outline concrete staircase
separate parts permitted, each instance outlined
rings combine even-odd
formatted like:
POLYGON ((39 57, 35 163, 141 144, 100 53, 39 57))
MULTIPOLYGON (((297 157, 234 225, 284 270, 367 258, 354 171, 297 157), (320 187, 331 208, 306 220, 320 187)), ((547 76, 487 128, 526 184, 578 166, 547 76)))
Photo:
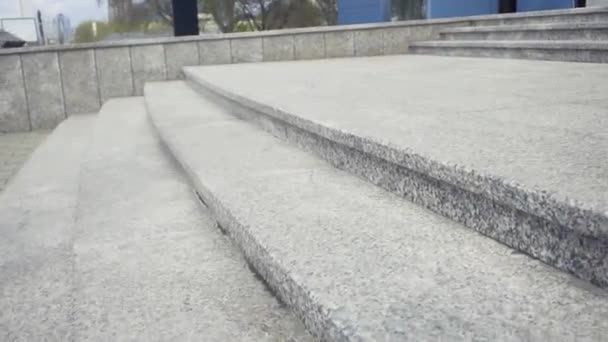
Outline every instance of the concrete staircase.
MULTIPOLYGON (((148 112, 163 141, 190 178, 201 199, 277 295, 294 310, 317 339, 331 341, 442 340, 529 340, 578 339, 601 340, 608 326, 597 318, 608 314, 608 299, 605 290, 587 285, 536 260, 474 232, 459 223, 442 218, 438 213, 460 221, 483 233, 540 258, 569 269, 584 278, 606 287, 606 224, 593 225, 577 213, 578 221, 565 226, 535 218, 523 208, 514 209, 515 203, 484 202, 482 178, 478 178, 477 195, 468 192, 464 174, 456 175, 425 159, 420 149, 400 150, 396 136, 379 122, 393 118, 381 105, 367 121, 355 111, 358 106, 367 114, 375 108, 356 103, 358 98, 376 106, 373 95, 391 96, 388 83, 381 91, 366 93, 376 85, 368 70, 385 82, 382 65, 394 73, 397 59, 379 58, 368 60, 274 64, 185 69, 192 88, 183 82, 148 84, 144 91, 148 112), (348 91, 325 94, 333 80, 349 84, 348 91), (334 79, 348 69, 350 76, 372 84, 356 88, 354 79, 334 79), (362 128, 372 128, 371 119, 386 141, 386 146, 362 128), (322 87, 310 69, 323 73, 327 87, 322 87), (438 212, 436 214, 399 197, 402 196, 438 212), (254 89, 242 75, 259 82, 254 89), (344 106, 340 112, 332 103, 344 106), (600 230, 583 232, 593 226, 600 230), (367 181, 387 188, 387 192, 367 181), (363 68, 366 62, 376 68, 363 68)), ((553 213, 552 221, 567 213, 550 204, 552 195, 537 199, 529 192, 518 200, 520 205, 530 205, 553 213)), ((411 112, 400 122, 390 121, 390 125, 413 130, 421 119, 411 112)), ((496 176, 490 186, 496 197, 506 183, 496 176)), ((425 144, 434 145, 431 131, 442 128, 434 126, 419 134, 428 136, 425 144)), ((414 58, 400 62, 418 70, 422 59, 414 58)), ((476 128, 486 131, 492 125, 486 120, 476 128)), ((463 127, 448 119, 454 131, 463 127)), ((446 142, 463 146, 463 141, 450 140, 446 142)), ((463 153, 481 153, 478 148, 463 153)))
POLYGON ((577 16, 571 15, 572 11, 557 20, 551 20, 559 16, 548 17, 539 14, 513 14, 510 19, 505 19, 491 23, 486 23, 482 26, 473 26, 447 29, 440 32, 438 40, 413 43, 410 47, 412 53, 451 56, 532 59, 600 63, 608 63, 608 8, 590 8, 576 10, 577 16))
POLYGON ((128 340, 163 341, 312 341, 311 336, 283 304, 279 302, 251 270, 247 262, 198 201, 187 182, 160 145, 158 137, 149 123, 142 97, 108 100, 98 115, 74 116, 62 123, 35 153, 0 198, 0 284, 3 292, 0 298, 0 341, 95 341, 128 340))
MULTIPOLYGON (((416 55, 190 67, 183 68, 184 81, 145 83, 143 97, 110 99, 97 114, 70 117, 42 144, 0 198, 0 340, 291 341, 604 341, 608 333, 608 166, 606 162, 608 116, 608 65, 499 59, 451 58, 416 55)), ((441 37, 481 42, 502 34, 491 26, 445 31, 441 37)), ((578 39, 605 34, 602 24, 578 24, 581 30, 558 33, 578 39)), ((580 11, 572 16, 588 21, 608 13, 580 11)), ((528 38, 552 36, 531 23, 528 38)), ((526 21, 535 15, 504 17, 500 20, 526 21)), ((543 23, 561 32, 558 24, 543 23)))

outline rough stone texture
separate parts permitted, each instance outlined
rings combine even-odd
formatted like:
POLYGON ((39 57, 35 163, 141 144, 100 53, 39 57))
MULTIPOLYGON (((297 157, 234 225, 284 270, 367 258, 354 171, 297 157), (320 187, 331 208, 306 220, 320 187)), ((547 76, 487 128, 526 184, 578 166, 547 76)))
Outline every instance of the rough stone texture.
POLYGON ((414 43, 410 45, 411 52, 419 54, 429 54, 447 56, 476 57, 502 58, 519 59, 530 59, 577 62, 596 63, 608 63, 608 43, 604 42, 564 41, 489 41, 470 40, 472 41, 430 41, 414 43))
POLYGON ((263 61, 286 61, 295 59, 295 54, 294 37, 291 35, 278 35, 280 36, 263 37, 263 61))
POLYGON ((295 55, 295 59, 299 60, 314 59, 318 59, 325 58, 325 43, 324 36, 321 32, 317 34, 304 34, 294 35, 295 55))
POLYGON ((176 79, 183 79, 182 67, 199 65, 199 57, 198 46, 196 42, 185 42, 187 43, 165 44, 165 49, 167 68, 167 79, 175 80, 176 79))
POLYGON ((386 55, 399 54, 404 54, 408 52, 409 40, 409 28, 390 28, 384 29, 384 43, 383 50, 386 55))
POLYGON ((28 105, 32 129, 46 129, 53 128, 66 118, 65 112, 63 92, 58 58, 58 54, 53 52, 48 53, 32 54, 26 54, 22 56, 23 70, 27 95, 28 105))
POLYGON ((71 51, 61 52, 59 56, 65 100, 65 106, 67 114, 73 114, 91 112, 97 111, 100 107, 99 85, 97 79, 97 75, 94 50, 81 50, 79 51, 71 51))
POLYGON ((241 38, 237 39, 230 39, 232 58, 232 63, 242 63, 259 62, 263 61, 263 49, 262 38, 241 38))
POLYGON ((73 265, 72 247, 75 222, 81 158, 88 145, 93 116, 72 116, 59 125, 51 136, 38 148, 5 190, 0 195, 0 287, 3 291, 0 300, 0 341, 65 341, 74 336, 70 323, 72 317, 73 265))
POLYGON ((31 131, 33 132, 10 133, 0 134, 0 191, 2 191, 8 184, 11 179, 28 159, 31 154, 48 135, 50 131, 31 131))
POLYGON ((519 15, 512 15, 492 18, 489 16, 483 16, 482 21, 472 21, 472 25, 499 25, 503 24, 514 25, 541 24, 564 23, 606 22, 608 18, 608 11, 605 9, 574 9, 576 10, 552 11, 548 12, 544 11, 524 12, 519 15))
POLYGON ((575 40, 600 41, 608 39, 608 24, 604 23, 556 23, 552 24, 538 24, 511 26, 513 25, 497 26, 467 27, 456 28, 443 30, 440 35, 441 39, 450 40, 575 40))
POLYGON ((331 58, 350 57, 354 56, 354 35, 352 31, 345 31, 341 32, 329 32, 324 35, 326 51, 326 57, 331 58))
POLYGON ((281 305, 249 269, 242 256, 198 202, 190 187, 172 163, 149 124, 141 98, 108 101, 96 121, 91 140, 92 122, 97 116, 72 116, 62 124, 37 151, 7 189, 0 194, 0 317, 0 341, 22 340, 35 341, 133 340, 158 341, 177 340, 232 341, 310 341, 311 337, 289 311, 281 305))
POLYGON ((202 41, 198 43, 200 59, 199 64, 203 65, 220 64, 229 64, 232 62, 230 41, 226 39, 224 40, 216 40, 202 41))
POLYGON ((164 45, 150 45, 148 46, 137 46, 131 47, 131 60, 133 72, 133 78, 135 94, 140 96, 143 92, 143 86, 145 82, 166 80, 167 76, 167 73, 165 61, 164 45))
POLYGON ((432 213, 334 168, 318 158, 267 134, 251 125, 226 114, 223 108, 201 98, 180 81, 167 84, 151 84, 146 90, 146 99, 153 123, 220 223, 238 243, 251 263, 281 297, 298 312, 309 329, 321 340, 353 341, 518 340, 578 340, 601 341, 608 331, 608 298, 605 291, 587 285, 567 275, 432 213))
POLYGON ((335 165, 360 175, 381 186, 518 249, 601 286, 608 286, 608 231, 607 224, 608 192, 603 153, 608 149, 602 113, 606 110, 604 79, 608 71, 605 66, 580 64, 400 56, 336 61, 314 61, 292 65, 274 64, 188 69, 189 76, 202 85, 281 122, 282 127, 268 129, 319 153, 335 165), (266 75, 256 87, 238 78, 244 73, 256 79, 266 75), (475 102, 461 100, 475 94, 475 102), (305 130, 301 133, 288 134, 290 130, 305 130))
POLYGON ((128 47, 122 47, 118 48, 95 49, 98 72, 98 77, 102 102, 113 97, 121 97, 133 95, 133 77, 132 73, 130 52, 128 47))
POLYGON ((30 129, 29 115, 27 105, 26 94, 22 72, 21 62, 20 55, 0 56, 0 132, 26 131, 30 129))
POLYGON ((165 153, 150 125, 141 97, 108 101, 100 113, 92 143, 85 158, 81 177, 76 229, 73 237, 74 287, 74 311, 73 318, 74 340, 143 340, 167 341, 171 340, 224 341, 307 341, 311 340, 301 323, 267 291, 265 287, 248 268, 241 254, 201 206, 191 188, 165 153))
POLYGON ((384 30, 366 30, 358 31, 354 32, 354 36, 355 56, 371 56, 382 55, 384 52, 384 30))

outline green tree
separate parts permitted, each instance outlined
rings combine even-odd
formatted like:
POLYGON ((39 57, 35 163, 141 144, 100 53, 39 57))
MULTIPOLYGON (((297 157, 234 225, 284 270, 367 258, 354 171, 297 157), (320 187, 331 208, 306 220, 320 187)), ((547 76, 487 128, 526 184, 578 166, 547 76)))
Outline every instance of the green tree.
POLYGON ((78 25, 75 31, 74 41, 77 43, 95 42, 101 40, 111 33, 110 27, 105 22, 95 21, 85 21, 78 25))
MULTIPOLYGON (((199 12, 210 14, 220 31, 225 33, 229 32, 255 30, 263 30, 328 25, 335 24, 337 15, 336 0, 197 0, 199 5, 199 12)), ((172 24, 172 17, 171 0, 143 0, 136 5, 130 0, 94 0, 100 5, 107 3, 114 8, 120 18, 128 24, 139 24, 138 17, 146 18, 146 14, 137 14, 143 11, 148 14, 152 13, 166 24, 172 24)))
MULTIPOLYGON (((326 25, 335 25, 337 22, 337 0, 315 0, 316 5, 318 6, 323 16, 326 25)), ((395 1, 400 1, 398 0, 392 0, 395 1)))

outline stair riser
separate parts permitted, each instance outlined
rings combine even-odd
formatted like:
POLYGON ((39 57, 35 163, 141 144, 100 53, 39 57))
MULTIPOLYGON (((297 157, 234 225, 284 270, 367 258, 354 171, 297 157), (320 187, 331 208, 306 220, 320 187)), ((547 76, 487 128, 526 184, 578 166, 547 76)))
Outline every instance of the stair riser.
POLYGON ((604 23, 608 21, 608 13, 604 12, 599 13, 584 13, 555 16, 526 17, 520 18, 514 18, 492 19, 480 21, 472 21, 471 26, 481 26, 518 25, 540 24, 557 23, 565 24, 566 23, 604 23))
MULTIPOLYGON (((583 237, 564 227, 539 217, 506 205, 500 204, 493 200, 451 184, 412 170, 329 139, 252 108, 235 100, 224 97, 220 90, 211 88, 207 85, 191 82, 194 88, 205 97, 221 104, 235 116, 253 122, 265 130, 280 138, 297 144, 300 148, 317 154, 336 167, 350 172, 375 184, 389 191, 465 225, 485 235, 599 286, 608 287, 608 265, 594 262, 608 258, 608 241, 597 238, 583 237)), ((360 146, 366 144, 360 141, 360 146)))
POLYGON ((447 56, 472 57, 500 58, 523 59, 544 60, 574 62, 597 63, 608 63, 608 51, 596 50, 572 50, 550 49, 533 49, 529 48, 523 49, 493 48, 465 47, 432 47, 410 46, 409 51, 415 54, 447 56))
POLYGON ((608 28, 606 29, 601 29, 549 30, 504 31, 484 32, 448 32, 439 34, 442 40, 588 40, 597 41, 608 40, 608 28))

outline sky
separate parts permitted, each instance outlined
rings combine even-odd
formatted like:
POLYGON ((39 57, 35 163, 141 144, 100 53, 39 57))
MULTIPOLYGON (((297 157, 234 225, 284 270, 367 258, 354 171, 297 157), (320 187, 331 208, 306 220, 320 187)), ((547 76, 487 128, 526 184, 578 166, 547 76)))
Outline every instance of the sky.
MULTIPOLYGON (((27 11, 26 16, 34 16, 37 9, 41 10, 43 18, 49 20, 61 12, 68 17, 74 27, 83 21, 92 19, 101 20, 107 20, 107 7, 103 5, 101 7, 97 6, 96 0, 20 0, 23 1, 27 11)), ((0 18, 13 17, 20 17, 19 0, 0 0, 0 18)))

